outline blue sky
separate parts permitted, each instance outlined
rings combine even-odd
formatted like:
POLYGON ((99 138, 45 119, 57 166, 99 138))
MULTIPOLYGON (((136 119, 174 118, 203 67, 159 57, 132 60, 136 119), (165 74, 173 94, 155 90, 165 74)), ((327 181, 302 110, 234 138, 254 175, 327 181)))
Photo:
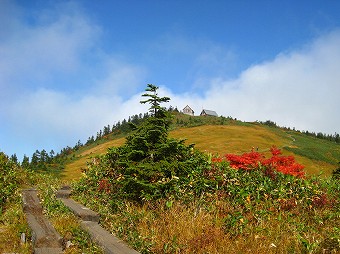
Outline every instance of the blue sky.
POLYGON ((214 110, 220 115, 235 117, 244 121, 271 120, 283 126, 294 127, 298 129, 333 134, 340 131, 340 99, 340 2, 335 0, 317 1, 175 1, 94 1, 90 0, 72 1, 55 1, 37 0, 28 1, 0 0, 0 150, 9 155, 16 153, 20 158, 25 154, 30 156, 37 149, 55 150, 74 145, 80 139, 83 143, 105 125, 114 123, 131 115, 148 111, 139 102, 147 83, 161 86, 160 93, 171 98, 170 105, 183 109, 188 103, 198 115, 203 108, 214 110))

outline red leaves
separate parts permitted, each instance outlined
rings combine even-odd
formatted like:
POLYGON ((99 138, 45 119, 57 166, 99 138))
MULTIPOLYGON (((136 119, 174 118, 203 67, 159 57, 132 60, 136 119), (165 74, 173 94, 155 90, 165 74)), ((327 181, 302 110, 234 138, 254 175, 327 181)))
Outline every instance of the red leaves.
POLYGON ((274 146, 273 145, 270 149, 271 152, 273 156, 277 156, 282 154, 281 150, 274 146))
POLYGON ((226 154, 225 157, 229 162, 231 167, 237 169, 251 170, 252 169, 258 166, 258 163, 261 162, 264 157, 263 155, 257 152, 251 152, 249 153, 245 153, 241 155, 230 154, 226 154))
POLYGON ((98 191, 105 191, 106 193, 110 193, 111 189, 111 185, 107 179, 103 179, 99 181, 98 191))
POLYGON ((292 175, 298 177, 304 177, 305 173, 303 170, 304 166, 295 162, 295 158, 292 156, 283 156, 280 150, 275 147, 271 147, 272 157, 268 159, 263 161, 262 164, 265 166, 273 168, 277 171, 282 173, 292 175))
POLYGON ((222 162, 222 158, 218 157, 214 157, 213 159, 212 157, 212 162, 214 163, 218 163, 222 162))
MULTIPOLYGON (((292 175, 298 177, 304 177, 305 173, 303 170, 304 166, 295 162, 295 158, 292 156, 283 156, 281 150, 273 146, 270 150, 272 154, 272 158, 266 159, 262 153, 256 152, 253 151, 249 153, 245 153, 241 155, 230 154, 226 154, 224 157, 230 164, 231 167, 235 169, 251 170, 259 168, 261 165, 269 169, 286 174, 292 175)), ((219 157, 212 160, 214 162, 222 162, 222 158, 219 157)))

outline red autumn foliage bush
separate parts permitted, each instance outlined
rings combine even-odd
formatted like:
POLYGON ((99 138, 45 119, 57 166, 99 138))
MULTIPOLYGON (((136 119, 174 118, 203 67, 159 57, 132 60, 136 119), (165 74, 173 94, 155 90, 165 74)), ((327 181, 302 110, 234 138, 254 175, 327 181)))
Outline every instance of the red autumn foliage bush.
POLYGON ((229 162, 231 167, 237 169, 251 170, 252 169, 258 167, 258 163, 262 161, 264 157, 263 155, 257 152, 253 152, 253 151, 249 153, 245 153, 241 155, 230 154, 226 154, 225 157, 229 162))
MULTIPOLYGON (((258 152, 254 152, 254 151, 240 155, 230 154, 226 154, 224 157, 225 160, 229 162, 230 166, 235 169, 251 170, 259 168, 261 166, 263 166, 271 171, 273 170, 281 173, 295 176, 300 178, 305 176, 305 172, 303 170, 304 166, 296 162, 294 156, 286 156, 282 155, 282 151, 274 146, 270 149, 272 156, 269 158, 265 158, 264 154, 258 152)), ((223 158, 218 157, 213 159, 213 162, 222 162, 223 158)))
POLYGON ((304 177, 305 173, 303 170, 304 166, 296 162, 294 157, 292 156, 283 156, 280 149, 276 148, 277 147, 272 147, 271 149, 272 157, 262 162, 263 165, 268 167, 273 168, 277 171, 282 173, 292 175, 298 177, 304 177))
POLYGON ((105 193, 110 193, 111 189, 111 185, 107 179, 104 179, 100 180, 98 188, 98 191, 102 192, 103 191, 107 192, 105 193))

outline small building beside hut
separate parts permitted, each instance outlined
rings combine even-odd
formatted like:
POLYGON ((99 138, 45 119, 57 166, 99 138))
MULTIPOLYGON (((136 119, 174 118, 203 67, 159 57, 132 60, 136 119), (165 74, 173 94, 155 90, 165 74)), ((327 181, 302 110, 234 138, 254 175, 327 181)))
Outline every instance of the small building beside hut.
POLYGON ((203 109, 201 113, 200 112, 200 116, 213 116, 218 117, 217 113, 215 111, 211 110, 203 109))
POLYGON ((182 112, 185 114, 192 116, 194 116, 194 112, 187 104, 186 108, 185 106, 182 112))

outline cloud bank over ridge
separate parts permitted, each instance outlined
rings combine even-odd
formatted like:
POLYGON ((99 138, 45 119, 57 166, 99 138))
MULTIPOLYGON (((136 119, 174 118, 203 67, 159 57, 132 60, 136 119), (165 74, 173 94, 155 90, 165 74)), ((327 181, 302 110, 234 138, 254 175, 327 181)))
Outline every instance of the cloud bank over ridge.
MULTIPOLYGON (((340 31, 336 30, 319 38, 298 50, 278 54, 273 60, 251 66, 240 74, 238 78, 230 80, 215 77, 210 80, 203 97, 191 100, 191 104, 196 106, 196 111, 202 107, 216 110, 220 115, 236 117, 244 121, 267 120, 275 121, 280 125, 310 131, 330 133, 339 132, 340 120, 338 116, 340 107, 338 96, 340 92, 340 73, 338 69, 340 65, 340 31)), ((187 100, 179 97, 178 102, 187 100)))

